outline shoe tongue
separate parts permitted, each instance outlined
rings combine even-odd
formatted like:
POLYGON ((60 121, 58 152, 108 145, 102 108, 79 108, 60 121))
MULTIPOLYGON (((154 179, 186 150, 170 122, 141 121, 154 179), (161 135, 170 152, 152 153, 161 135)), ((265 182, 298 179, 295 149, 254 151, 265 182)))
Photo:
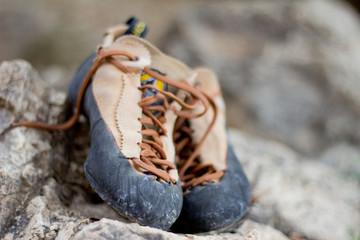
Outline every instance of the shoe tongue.
MULTIPOLYGON (((141 81, 141 86, 147 85, 151 85, 156 87, 161 90, 166 91, 168 90, 168 87, 166 83, 150 75, 144 71, 143 72, 142 70, 140 79, 141 81)), ((159 92, 156 90, 151 88, 147 88, 143 98, 153 96, 157 94, 159 92)), ((159 99, 159 100, 151 104, 150 106, 154 106, 163 105, 163 100, 159 99)), ((162 113, 159 111, 151 111, 152 113, 155 117, 159 117, 162 113)), ((146 126, 150 129, 158 130, 158 127, 154 125, 150 125, 152 126, 146 126)), ((166 75, 154 69, 150 69, 162 75, 166 75)), ((151 139, 151 138, 147 136, 142 136, 147 139, 151 139)))
MULTIPOLYGON (((141 81, 141 86, 147 85, 151 85, 156 87, 161 90, 166 91, 168 91, 168 87, 166 83, 154 77, 143 71, 142 70, 140 79, 141 81)), ((156 90, 151 88, 147 88, 144 96, 142 97, 147 97, 152 96, 157 94, 159 92, 156 90)), ((158 100, 158 101, 150 105, 153 106, 162 104, 162 100, 158 100)), ((157 70, 153 69, 150 69, 162 75, 166 75, 157 70)))
POLYGON ((148 27, 146 26, 145 22, 141 21, 138 19, 134 17, 131 17, 126 23, 129 27, 125 33, 123 34, 126 35, 135 35, 135 36, 144 38, 146 35, 148 31, 148 27))

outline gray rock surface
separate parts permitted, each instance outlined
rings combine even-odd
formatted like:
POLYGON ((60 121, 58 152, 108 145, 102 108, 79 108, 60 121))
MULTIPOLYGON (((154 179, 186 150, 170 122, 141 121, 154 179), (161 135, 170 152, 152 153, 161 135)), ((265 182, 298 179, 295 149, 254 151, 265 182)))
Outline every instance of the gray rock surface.
POLYGON ((335 168, 321 162, 308 160, 282 144, 252 137, 237 130, 233 129, 230 134, 237 155, 241 160, 252 185, 254 195, 257 200, 251 210, 249 218, 255 221, 270 225, 280 230, 290 236, 303 236, 309 239, 351 239, 350 232, 360 233, 360 185, 356 178, 352 178, 340 172, 335 168))
POLYGON ((175 240, 187 240, 191 239, 196 240, 286 240, 288 238, 278 231, 268 226, 248 220, 244 221, 243 225, 238 229, 231 233, 218 233, 197 235, 189 234, 177 234, 166 232, 148 227, 142 227, 135 223, 129 224, 125 224, 118 221, 104 219, 100 221, 90 224, 85 227, 75 235, 74 239, 79 240, 84 239, 95 240, 99 239, 104 240, 129 239, 144 240, 152 239, 175 240))
MULTIPOLYGON (((76 128, 65 133, 53 133, 20 127, 11 128, 9 124, 19 121, 40 121, 54 124, 65 119, 69 112, 69 107, 66 101, 66 95, 47 86, 39 77, 37 73, 30 64, 22 60, 1 62, 0 69, 0 114, 1 118, 0 129, 0 238, 6 235, 8 239, 51 239, 55 236, 63 234, 68 235, 88 220, 91 216, 112 218, 122 220, 115 212, 104 203, 94 204, 100 200, 92 190, 84 177, 82 168, 89 144, 88 129, 87 124, 78 124, 76 128), (74 139, 70 144, 69 139, 74 139)), ((66 236, 58 239, 68 239, 66 236)))
POLYGON ((348 6, 341 2, 324 0, 305 1, 229 1, 198 6, 181 13, 175 20, 164 37, 163 48, 170 54, 179 58, 193 66, 204 65, 214 69, 220 77, 222 87, 226 97, 228 108, 228 120, 231 125, 247 130, 252 133, 282 141, 303 153, 313 155, 318 154, 331 145, 342 141, 360 146, 360 70, 359 66, 360 58, 360 25, 359 16, 348 6))
POLYGON ((22 211, 24 206, 30 199, 39 194, 39 190, 51 173, 51 159, 62 153, 61 141, 56 141, 61 134, 52 135, 47 132, 41 132, 23 128, 10 129, 10 124, 15 121, 26 120, 35 120, 46 121, 54 123, 59 117, 64 110, 65 95, 45 87, 44 83, 38 80, 38 75, 29 64, 23 61, 13 61, 11 62, 3 62, 0 67, 0 116, 1 120, 0 129, 0 181, 1 185, 0 192, 0 232, 11 226, 11 224, 18 211, 22 211), (53 147, 50 142, 54 142, 53 147))
POLYGON ((240 226, 227 233, 212 233, 201 235, 179 235, 131 223, 118 215, 94 193, 85 178, 82 169, 89 145, 89 129, 86 121, 82 119, 72 130, 61 133, 52 133, 21 127, 11 128, 10 124, 15 121, 39 121, 51 123, 62 122, 69 114, 69 107, 67 103, 65 94, 48 87, 39 77, 30 64, 22 60, 1 62, 0 69, 0 110, 1 114, 0 135, 0 238, 8 240, 17 239, 152 239, 220 239, 284 240, 288 239, 284 234, 270 226, 247 220, 240 226))

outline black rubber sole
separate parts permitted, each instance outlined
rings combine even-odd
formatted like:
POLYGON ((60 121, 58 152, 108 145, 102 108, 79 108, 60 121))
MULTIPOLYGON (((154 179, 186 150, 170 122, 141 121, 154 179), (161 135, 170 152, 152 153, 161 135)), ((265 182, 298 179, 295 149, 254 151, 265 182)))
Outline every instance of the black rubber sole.
POLYGON ((85 176, 92 187, 102 200, 106 202, 108 204, 122 217, 132 222, 135 222, 139 224, 140 225, 145 226, 145 225, 135 219, 128 216, 122 213, 117 207, 114 200, 111 198, 107 197, 107 194, 100 190, 101 189, 96 182, 91 176, 89 172, 87 170, 85 166, 84 168, 84 172, 85 176))

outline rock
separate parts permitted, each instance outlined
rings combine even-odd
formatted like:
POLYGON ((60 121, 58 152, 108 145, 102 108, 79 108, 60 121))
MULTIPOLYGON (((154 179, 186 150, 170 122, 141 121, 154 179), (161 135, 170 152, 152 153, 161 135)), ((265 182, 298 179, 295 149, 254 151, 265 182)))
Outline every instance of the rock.
POLYGON ((54 123, 60 118, 64 110, 65 95, 47 87, 39 79, 38 75, 27 62, 19 60, 15 61, 3 62, 0 66, 0 83, 1 87, 0 96, 0 181, 1 185, 0 192, 0 233, 10 226, 17 212, 33 197, 38 194, 42 185, 51 174, 52 170, 50 166, 53 155, 62 154, 59 138, 62 134, 55 134, 53 135, 48 132, 42 132, 31 129, 21 128, 10 129, 10 124, 15 121, 27 120, 32 121, 39 120, 54 123), (50 142, 54 142, 53 147, 50 142))
POLYGON ((0 237, 8 240, 13 239, 116 239, 120 238, 139 239, 197 239, 201 240, 220 239, 254 239, 269 240, 296 239, 351 239, 350 232, 360 233, 360 187, 357 178, 349 177, 346 171, 352 168, 356 177, 358 149, 339 144, 323 154, 315 161, 301 155, 286 146, 279 143, 252 137, 232 128, 229 132, 236 152, 250 180, 255 202, 248 216, 241 224, 225 232, 215 232, 198 235, 182 235, 142 226, 129 222, 118 215, 94 193, 85 178, 82 169, 89 145, 88 124, 84 118, 70 131, 63 133, 52 133, 19 127, 10 129, 10 125, 13 121, 28 120, 40 120, 44 122, 55 123, 66 118, 69 113, 65 95, 46 86, 29 64, 21 60, 1 63, 0 68, 0 111, 3 120, 0 124, 0 237), (350 165, 341 165, 350 157, 350 165), (344 152, 350 153, 343 157, 344 152), (335 158, 339 161, 329 161, 335 158), (343 166, 340 171, 338 166, 343 166))
POLYGON ((231 130, 230 133, 237 155, 242 162, 252 186, 253 195, 257 200, 250 211, 250 219, 275 227, 290 236, 303 236, 309 239, 347 239, 351 240, 350 231, 360 233, 360 184, 356 179, 347 177, 328 165, 320 162, 306 160, 291 149, 279 143, 261 140, 242 133, 236 130, 231 130))
POLYGON ((359 17, 349 6, 337 1, 316 0, 314 1, 279 1, 275 3, 268 1, 233 1, 195 6, 177 16, 169 30, 164 36, 162 47, 168 53, 193 66, 203 65, 212 68, 220 77, 228 108, 228 120, 231 125, 265 137, 279 140, 290 145, 302 153, 315 156, 330 146, 342 142, 360 146, 360 87, 359 75, 360 47, 358 43, 360 36, 360 24, 359 17))
POLYGON ((20 127, 11 128, 10 124, 15 121, 38 121, 52 123, 60 122, 67 118, 70 113, 65 94, 48 87, 39 77, 35 70, 26 62, 22 60, 16 60, 0 63, 0 109, 1 115, 0 130, 0 238, 8 240, 19 239, 121 239, 219 239, 284 240, 288 239, 285 235, 272 227, 249 220, 244 220, 243 224, 234 228, 230 232, 218 233, 214 232, 203 235, 177 235, 173 233, 141 226, 136 223, 132 223, 121 217, 95 194, 84 177, 83 166, 89 146, 89 126, 84 118, 71 130, 63 133, 53 133, 20 127))
POLYGON ((130 224, 126 224, 116 221, 105 219, 88 225, 74 236, 75 240, 87 239, 92 240, 102 240, 130 239, 143 240, 152 239, 175 240, 187 240, 191 239, 196 240, 284 240, 289 239, 281 233, 270 227, 247 220, 243 224, 242 226, 233 233, 204 234, 200 235, 186 234, 176 234, 148 227, 144 227, 134 223, 130 224))
POLYGON ((46 122, 52 124, 62 121, 67 118, 69 107, 64 93, 55 90, 44 83, 30 64, 22 60, 1 62, 0 69, 0 115, 2 120, 0 126, 0 237, 5 236, 10 239, 47 239, 62 236, 58 239, 70 239, 66 236, 73 234, 82 225, 89 222, 89 217, 95 216, 100 218, 105 216, 109 218, 125 221, 110 208, 107 204, 103 203, 90 187, 83 174, 83 165, 89 146, 89 130, 85 120, 81 119, 74 129, 65 133, 53 133, 21 127, 11 128, 10 123, 26 120, 46 122))
POLYGON ((354 146, 344 143, 340 143, 330 147, 325 151, 321 155, 318 159, 320 161, 330 165, 336 169, 341 174, 347 178, 354 179, 360 183, 360 151, 358 147, 354 146))

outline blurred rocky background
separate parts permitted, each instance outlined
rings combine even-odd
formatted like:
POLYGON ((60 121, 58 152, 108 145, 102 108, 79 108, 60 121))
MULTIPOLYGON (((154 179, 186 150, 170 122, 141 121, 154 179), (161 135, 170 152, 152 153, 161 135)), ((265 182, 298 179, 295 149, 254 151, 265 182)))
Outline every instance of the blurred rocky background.
POLYGON ((344 1, 319 0, 237 1, 172 1, 158 0, 154 1, 84 0, 73 1, 19 0, 0 0, 0 106, 0 239, 117 239, 121 238, 200 239, 360 239, 360 19, 357 10, 344 1), (104 28, 123 22, 133 14, 148 23, 150 30, 147 38, 165 52, 193 67, 201 65, 212 68, 219 76, 227 105, 227 114, 231 137, 237 153, 249 177, 256 200, 249 215, 242 225, 226 233, 216 233, 204 236, 171 234, 128 223, 119 217, 92 191, 83 175, 82 168, 89 142, 87 125, 84 119, 72 130, 57 135, 25 128, 9 129, 11 122, 20 119, 54 122, 63 120, 70 112, 66 99, 66 89, 76 69, 101 41, 104 28))

